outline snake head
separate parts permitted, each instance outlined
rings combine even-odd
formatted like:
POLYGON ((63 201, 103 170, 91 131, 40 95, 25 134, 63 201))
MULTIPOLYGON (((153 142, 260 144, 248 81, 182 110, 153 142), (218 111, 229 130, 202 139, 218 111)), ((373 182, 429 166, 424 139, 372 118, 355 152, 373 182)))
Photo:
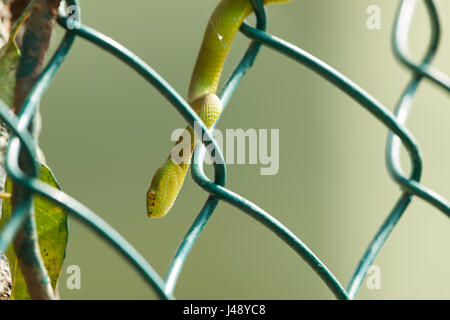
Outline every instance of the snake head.
POLYGON ((184 175, 180 174, 178 165, 169 160, 165 163, 156 171, 146 196, 146 204, 147 214, 149 218, 160 218, 167 214, 173 205, 184 180, 184 175))

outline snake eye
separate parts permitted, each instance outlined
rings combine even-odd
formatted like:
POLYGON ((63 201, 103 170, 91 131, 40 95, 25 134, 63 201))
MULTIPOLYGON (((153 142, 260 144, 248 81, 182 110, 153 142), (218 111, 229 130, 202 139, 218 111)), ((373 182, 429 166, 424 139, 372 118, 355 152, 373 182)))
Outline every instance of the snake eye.
POLYGON ((152 190, 151 189, 148 193, 148 197, 152 199, 154 199, 156 196, 156 192, 152 190))

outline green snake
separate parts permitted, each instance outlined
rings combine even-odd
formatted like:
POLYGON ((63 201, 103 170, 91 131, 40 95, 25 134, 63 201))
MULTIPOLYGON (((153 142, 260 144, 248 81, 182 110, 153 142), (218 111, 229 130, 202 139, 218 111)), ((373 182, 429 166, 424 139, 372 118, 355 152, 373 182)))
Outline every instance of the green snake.
MULTIPOLYGON (((219 116, 222 110, 222 104, 216 93, 223 67, 234 37, 244 20, 254 9, 250 0, 222 0, 214 10, 207 26, 191 79, 188 95, 188 102, 193 109, 208 128, 212 126, 219 116)), ((183 184, 189 165, 194 147, 198 140, 194 135, 192 128, 188 126, 185 131, 188 135, 183 134, 177 142, 174 148, 183 141, 183 137, 190 137, 190 151, 185 154, 180 154, 182 161, 172 161, 172 152, 162 166, 158 168, 153 177, 146 198, 147 217, 154 218, 165 216, 173 205, 183 184)), ((263 0, 264 5, 285 2, 290 0, 263 0)))

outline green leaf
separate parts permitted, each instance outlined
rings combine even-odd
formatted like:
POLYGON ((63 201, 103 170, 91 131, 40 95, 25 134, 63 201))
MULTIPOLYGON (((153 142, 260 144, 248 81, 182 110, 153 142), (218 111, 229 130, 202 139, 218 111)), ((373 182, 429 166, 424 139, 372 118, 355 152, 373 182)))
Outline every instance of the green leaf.
POLYGON ((16 71, 18 67, 20 60, 20 52, 15 42, 16 41, 8 41, 0 50, 0 84, 1 82, 0 91, 0 99, 2 99, 6 105, 11 106, 13 105, 15 85, 16 81, 16 71))
MULTIPOLYGON (((65 254, 68 237, 67 220, 67 215, 61 207, 40 196, 34 196, 34 209, 38 235, 38 240, 43 260, 50 277, 53 289, 55 289, 61 270, 65 254)), ((12 283, 12 290, 11 299, 18 300, 30 299, 24 278, 17 261, 17 257, 12 246, 5 252, 10 264, 12 283)), ((53 187, 60 189, 51 171, 48 167, 41 165, 39 179, 53 187)), ((11 201, 4 199, 3 202, 2 215, 0 221, 0 231, 11 217, 11 201)), ((5 184, 5 192, 11 192, 12 188, 12 182, 8 177, 5 184)))
POLYGON ((30 2, 14 25, 9 36, 8 42, 0 49, 0 98, 4 103, 10 107, 12 107, 14 100, 14 95, 16 80, 16 72, 20 62, 20 51, 16 43, 15 39, 19 30, 30 15, 32 6, 34 4, 34 0, 30 2))

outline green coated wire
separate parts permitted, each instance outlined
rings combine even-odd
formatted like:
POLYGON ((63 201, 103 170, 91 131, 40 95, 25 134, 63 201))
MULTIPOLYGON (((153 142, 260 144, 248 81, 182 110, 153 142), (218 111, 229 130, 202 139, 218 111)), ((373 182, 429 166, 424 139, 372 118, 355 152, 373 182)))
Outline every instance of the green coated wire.
POLYGON ((397 122, 394 115, 383 105, 368 93, 344 75, 322 61, 292 44, 272 35, 258 30, 244 23, 240 30, 249 38, 259 41, 266 46, 277 51, 302 64, 321 76, 340 89, 360 104, 386 126, 398 135, 405 145, 411 157, 411 162, 413 169, 413 177, 420 176, 422 168, 421 159, 422 158, 420 150, 414 138, 407 128, 397 122))
MULTIPOLYGON (((436 52, 439 43, 440 35, 440 26, 436 6, 432 0, 425 0, 425 2, 432 26, 430 42, 424 60, 418 65, 407 65, 414 73, 415 76, 405 90, 400 100, 397 112, 400 115, 399 122, 404 123, 410 107, 412 98, 422 77, 427 77, 435 83, 439 83, 442 88, 449 88, 449 84, 442 81, 449 77, 434 78, 434 74, 428 74, 423 70, 428 70, 429 65, 436 52), (422 68, 422 71, 417 70, 422 68)), ((389 172, 396 182, 402 186, 405 192, 413 194, 420 197, 434 206, 450 217, 450 203, 440 195, 424 186, 419 184, 417 177, 412 177, 408 179, 403 175, 400 163, 400 143, 397 138, 390 137, 388 141, 387 166, 389 172), (392 144, 391 148, 388 147, 392 144)), ((408 32, 414 10, 417 0, 402 0, 400 3, 393 33, 393 44, 394 52, 400 61, 405 61, 409 59, 408 38, 408 32)))
POLYGON ((204 173, 202 168, 205 148, 202 148, 201 145, 197 145, 194 155, 194 160, 192 164, 192 175, 197 184, 205 190, 248 214, 273 232, 301 256, 306 263, 315 271, 333 293, 336 298, 346 300, 349 298, 345 290, 336 278, 312 251, 292 232, 280 222, 261 208, 239 195, 221 186, 210 181, 204 173))
MULTIPOLYGON (((348 284, 347 289, 349 296, 353 298, 361 285, 367 271, 378 253, 411 201, 413 196, 407 192, 404 192, 385 221, 379 229, 363 255, 348 284)), ((392 35, 392 42, 394 51, 399 59, 408 49, 407 40, 415 4, 410 2, 402 1, 399 6, 398 12, 392 35)), ((414 95, 420 83, 425 76, 424 73, 416 72, 416 68, 411 68, 414 73, 413 77, 407 86, 400 98, 395 109, 395 114, 399 123, 405 124, 413 102, 414 95)), ((432 26, 430 43, 429 43, 426 54, 420 65, 425 67, 430 64, 438 48, 440 36, 440 26, 439 19, 435 5, 433 1, 427 0, 426 4, 432 26)), ((403 175, 400 163, 400 150, 401 142, 391 131, 388 135, 386 147, 386 164, 390 171, 395 172, 399 176, 403 175)))
MULTIPOLYGON (((299 238, 272 216, 245 198, 225 188, 226 170, 222 153, 212 135, 189 105, 165 80, 141 59, 112 39, 80 23, 72 30, 68 30, 63 41, 36 83, 17 118, 9 114, 7 108, 0 103, 0 116, 13 132, 6 154, 6 169, 13 181, 31 192, 18 203, 13 216, 0 234, 0 253, 7 248, 25 219, 31 205, 32 193, 40 194, 64 208, 108 241, 135 267, 162 299, 173 299, 173 291, 185 261, 220 200, 227 202, 248 214, 267 227, 298 253, 321 278, 338 299, 354 299, 367 271, 386 240, 414 196, 419 196, 450 216, 450 205, 445 199, 433 191, 420 184, 422 169, 422 156, 415 139, 404 125, 417 88, 422 79, 426 78, 445 90, 449 90, 449 77, 429 65, 437 49, 440 31, 437 11, 432 0, 425 0, 432 25, 432 36, 426 57, 419 64, 415 64, 407 44, 409 25, 417 0, 401 0, 393 35, 394 52, 401 63, 413 71, 413 77, 401 97, 393 114, 374 98, 349 79, 322 61, 290 43, 266 33, 266 19, 265 10, 261 0, 252 0, 257 18, 257 28, 253 28, 245 23, 240 28, 241 32, 253 41, 221 91, 219 95, 225 107, 248 69, 253 63, 262 44, 275 50, 306 66, 339 88, 359 103, 390 130, 386 148, 386 161, 389 174, 403 188, 404 192, 376 234, 362 258, 345 290, 329 270, 299 238), (165 283, 146 260, 114 229, 88 208, 66 194, 41 182, 34 176, 27 176, 18 165, 18 158, 22 148, 30 157, 29 168, 36 167, 34 149, 36 144, 26 129, 34 116, 38 102, 70 48, 75 36, 80 36, 112 54, 137 72, 163 95, 191 126, 195 123, 201 124, 198 134, 205 137, 205 145, 199 144, 195 147, 192 175, 197 184, 210 194, 202 209, 179 246, 169 266, 165 283), (211 142, 220 161, 214 165, 214 182, 210 181, 203 172, 204 146, 211 142), (399 150, 402 142, 408 151, 412 167, 409 179, 403 175, 399 160, 399 150)), ((57 19, 61 26, 68 29, 67 18, 61 16, 57 19)), ((69 5, 78 5, 75 0, 70 0, 69 5)))
MULTIPOLYGON (((427 78, 448 92, 450 92, 450 78, 449 76, 434 68, 429 64, 428 57, 423 60, 422 63, 414 63, 414 59, 408 47, 408 38, 412 16, 418 0, 402 0, 399 7, 398 14, 396 19, 395 36, 393 43, 394 53, 400 62, 415 73, 427 78)), ((433 30, 431 34, 432 38, 431 42, 432 42, 431 46, 438 46, 439 40, 439 19, 436 7, 433 0, 424 0, 432 25, 433 30)), ((430 51, 427 55, 435 51, 436 48, 430 47, 430 51)))
POLYGON ((377 232, 364 253, 355 270, 351 277, 347 286, 347 291, 350 298, 354 299, 363 282, 364 278, 377 255, 393 229, 412 199, 412 196, 408 194, 403 194, 398 201, 390 213, 377 232))
MULTIPOLYGON (((399 200, 389 216, 378 232, 362 259, 349 284, 348 289, 350 298, 353 298, 361 284, 364 276, 382 245, 405 209, 411 200, 411 196, 405 193, 399 200)), ((401 176, 396 176, 396 181, 405 182, 406 188, 410 190, 415 194, 427 201, 448 215, 449 211, 448 202, 442 197, 413 180, 409 180, 401 176)), ((247 25, 241 27, 242 32, 253 39, 257 39, 266 45, 287 55, 293 59, 296 54, 291 50, 285 50, 290 47, 283 40, 260 33, 247 25)), ((411 140, 412 144, 406 145, 412 159, 413 170, 411 179, 419 180, 421 173, 421 158, 418 146, 412 138, 411 140)), ((339 82, 346 78, 340 75, 336 78, 332 77, 326 69, 321 69, 319 65, 305 55, 305 61, 301 57, 297 56, 299 62, 305 62, 306 66, 311 67, 313 71, 317 72, 340 87, 343 91, 347 91, 335 81, 339 82)), ((392 130, 391 124, 397 121, 386 121, 383 116, 380 120, 392 130)), ((349 95, 354 94, 355 84, 348 88, 349 95)), ((438 19, 432 19, 433 22, 438 24, 438 19)), ((359 102, 364 105, 357 97, 353 97, 359 102)), ((433 12, 433 7, 431 6, 429 11, 433 12)), ((397 123, 402 127, 402 121, 397 123)), ((302 53, 300 48, 297 53, 302 53)), ((440 38, 437 35, 436 39, 440 38)))
MULTIPOLYGON (((0 255, 4 254, 14 239, 20 227, 25 220, 30 207, 32 206, 31 198, 27 197, 26 199, 21 199, 7 224, 5 226, 0 234, 0 255)), ((15 128, 18 128, 18 119, 10 112, 10 108, 0 100, 0 115, 4 123, 16 133, 21 133, 15 128)), ((30 133, 27 130, 23 132, 23 144, 24 142, 26 152, 30 152, 29 156, 33 159, 36 158, 34 144, 34 140, 30 133)))
POLYGON ((298 61, 334 84, 353 98, 369 111, 400 138, 409 152, 412 166, 412 171, 410 179, 408 179, 394 171, 388 170, 398 184, 399 184, 409 193, 416 195, 442 211, 445 215, 450 216, 450 203, 444 198, 432 190, 424 186, 417 182, 421 175, 422 167, 420 150, 409 130, 396 120, 394 115, 381 104, 350 80, 321 61, 302 50, 283 40, 259 31, 245 24, 241 28, 244 34, 253 39, 257 39, 266 45, 298 61))

